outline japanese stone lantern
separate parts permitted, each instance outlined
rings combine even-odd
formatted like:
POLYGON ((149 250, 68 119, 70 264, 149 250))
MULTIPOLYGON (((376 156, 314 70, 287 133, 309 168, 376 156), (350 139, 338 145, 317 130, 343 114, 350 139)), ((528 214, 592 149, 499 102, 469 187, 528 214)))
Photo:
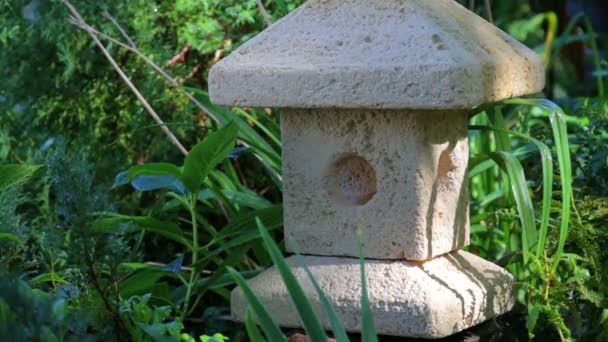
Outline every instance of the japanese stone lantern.
MULTIPOLYGON (((283 151, 285 237, 297 245, 310 269, 329 298, 348 331, 359 332, 361 288, 357 231, 362 230, 369 296, 379 334, 432 338, 450 335, 511 310, 513 303, 513 278, 505 269, 461 249, 469 243, 467 163, 468 159, 467 110, 486 103, 541 91, 544 85, 544 69, 542 59, 519 42, 452 0, 310 0, 216 64, 209 74, 209 92, 213 103, 231 106, 280 107, 283 151)), ((297 327, 302 324, 277 270, 270 268, 249 282, 280 326, 297 327)), ((318 298, 301 265, 292 256, 287 260, 329 329, 318 298)), ((232 294, 232 316, 242 322, 248 303, 238 288, 232 294)))

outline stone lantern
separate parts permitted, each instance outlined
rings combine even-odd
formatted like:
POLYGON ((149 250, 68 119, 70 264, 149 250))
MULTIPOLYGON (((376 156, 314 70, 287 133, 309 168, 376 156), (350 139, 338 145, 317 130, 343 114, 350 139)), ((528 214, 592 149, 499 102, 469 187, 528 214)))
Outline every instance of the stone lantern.
MULTIPOLYGON (((311 0, 236 50, 212 68, 209 79, 209 92, 213 103, 232 106, 280 107, 283 148, 284 220, 286 238, 297 245, 310 269, 329 298, 348 331, 359 331, 361 289, 357 230, 363 231, 369 296, 379 334, 433 338, 450 335, 511 310, 513 303, 513 278, 505 269, 462 250, 469 242, 467 163, 468 159, 467 110, 486 103, 540 91, 544 85, 544 67, 541 58, 519 42, 452 0, 311 0)), ((272 267, 250 281, 250 285, 281 326, 300 327, 300 319, 276 269, 272 267)), ((329 329, 317 296, 302 267, 292 257, 287 260, 329 329)), ((248 304, 238 288, 232 294, 232 316, 242 321, 248 304)))

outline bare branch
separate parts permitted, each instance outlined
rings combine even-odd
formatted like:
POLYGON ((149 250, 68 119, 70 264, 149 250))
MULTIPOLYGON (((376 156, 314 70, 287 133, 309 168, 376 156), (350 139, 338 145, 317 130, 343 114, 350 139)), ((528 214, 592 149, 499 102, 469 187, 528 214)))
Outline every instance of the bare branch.
MULTIPOLYGON (((99 40, 96 35, 86 30, 105 56, 123 80, 132 91, 148 112, 174 145, 185 155, 189 153, 177 138, 165 124, 163 121, 150 105, 145 98, 134 85, 129 78, 120 67, 105 47, 99 40)), ((67 0, 62 0, 73 16, 72 21, 76 21, 84 25, 88 26, 80 14, 72 4, 67 0)))
POLYGON ((112 15, 106 10, 105 10, 103 14, 103 16, 112 22, 112 23, 120 32, 127 41, 131 47, 136 48, 137 48, 134 42, 122 27, 112 15))
POLYGON ((111 42, 128 50, 134 53, 141 58, 155 70, 160 75, 168 81, 172 86, 177 88, 182 93, 200 109, 214 121, 221 124, 221 121, 205 106, 193 96, 181 88, 179 83, 153 61, 140 51, 138 49, 134 48, 103 33, 98 31, 86 23, 81 21, 76 18, 72 18, 69 22, 98 37, 111 42))
POLYGON ((272 23, 272 21, 263 3, 262 4, 262 0, 257 0, 257 4, 260 11, 265 21, 267 26, 270 26, 272 23))
MULTIPOLYGON (((160 75, 168 81, 170 85, 174 87, 185 96, 198 108, 219 125, 223 124, 221 120, 207 107, 200 102, 192 95, 181 87, 179 83, 153 61, 140 51, 122 42, 97 30, 81 20, 79 20, 75 17, 70 18, 70 22, 76 26, 99 38, 109 41, 134 53, 141 58, 149 65, 160 75)), ((250 146, 248 143, 239 139, 238 142, 244 146, 250 146)), ((256 153, 255 157, 263 163, 265 163, 262 157, 256 153)), ((276 177, 281 178, 277 173, 276 177)))
POLYGON ((493 15, 492 11, 491 2, 490 0, 484 0, 485 11, 486 13, 487 19, 490 23, 494 23, 493 15))

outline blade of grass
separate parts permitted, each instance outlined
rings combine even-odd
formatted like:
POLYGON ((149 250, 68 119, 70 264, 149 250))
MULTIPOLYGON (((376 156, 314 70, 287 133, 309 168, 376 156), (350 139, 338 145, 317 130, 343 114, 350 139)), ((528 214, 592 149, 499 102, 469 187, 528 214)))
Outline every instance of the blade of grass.
POLYGON ((286 339, 282 332, 263 305, 254 293, 243 277, 232 267, 226 267, 227 269, 243 292, 253 312, 257 318, 265 334, 269 341, 286 341, 286 339))
POLYGON ((257 326, 253 321, 251 317, 251 312, 249 308, 248 307, 245 317, 245 325, 247 332, 248 337, 251 339, 251 342, 263 342, 265 341, 260 332, 257 326))
POLYGON ((534 216, 534 208, 529 194, 524 172, 520 162, 512 155, 506 152, 500 151, 489 153, 488 156, 494 160, 507 175, 511 184, 511 191, 513 192, 516 205, 522 227, 522 250, 525 264, 528 262, 528 254, 536 241, 536 228, 534 216))
MULTIPOLYGON (((601 71, 601 59, 598 47, 597 41, 597 37, 593 37, 590 41, 595 71, 601 71)), ((597 77, 598 96, 603 98, 605 93, 604 82, 603 78, 600 73, 597 77)), ((585 16, 583 20, 584 22, 585 30, 589 33, 594 33, 594 31, 589 17, 585 16)))
POLYGON ((495 128, 479 126, 470 126, 469 129, 478 129, 483 130, 487 129, 496 131, 500 131, 506 134, 510 134, 522 139, 532 142, 538 150, 541 156, 541 163, 543 175, 543 188, 542 207, 540 227, 538 235, 538 241, 536 247, 536 254, 540 259, 544 254, 544 249, 546 242, 550 217, 552 195, 553 189, 553 160, 550 149, 547 145, 540 141, 524 134, 510 130, 506 130, 499 128, 495 128))
POLYGON ((361 340, 364 342, 377 342, 378 340, 374 319, 371 309, 368 295, 366 278, 365 273, 365 261, 363 251, 363 242, 362 231, 359 229, 358 234, 360 261, 361 283, 362 290, 361 297, 361 340))
POLYGON ((270 236, 260 220, 256 219, 257 226, 268 251, 281 276, 297 310, 307 333, 311 341, 328 341, 327 336, 318 316, 297 280, 290 269, 279 249, 270 236))
POLYGON ((289 241, 294 250, 299 264, 303 267, 316 292, 319 297, 322 306, 328 318, 331 325, 334 336, 337 342, 348 342, 349 340, 345 330, 341 322, 327 297, 316 280, 305 262, 304 258, 300 253, 295 241, 289 241))
POLYGON ((560 178, 562 189, 562 202, 560 230, 558 245, 551 269, 551 274, 555 273, 562 255, 569 230, 569 222, 571 201, 572 189, 572 173, 571 166, 570 151, 567 133, 567 128, 565 120, 562 114, 555 110, 550 116, 550 120, 554 135, 560 173, 560 178))
POLYGON ((522 105, 537 106, 550 113, 549 117, 554 137, 558 159, 558 164, 560 172, 560 178, 562 189, 562 202, 560 230, 558 245, 550 271, 553 274, 556 270, 560 261, 569 230, 569 222, 572 191, 572 174, 570 154, 570 150, 567 132, 567 119, 566 115, 561 108, 551 101, 544 99, 511 99, 505 101, 505 103, 522 105))

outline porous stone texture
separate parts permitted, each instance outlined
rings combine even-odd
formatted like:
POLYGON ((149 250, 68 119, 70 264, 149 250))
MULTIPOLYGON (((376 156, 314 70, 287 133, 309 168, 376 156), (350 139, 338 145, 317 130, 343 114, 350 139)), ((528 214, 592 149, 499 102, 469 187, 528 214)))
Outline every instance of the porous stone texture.
POLYGON ((535 53, 496 27, 452 0, 311 0, 246 43, 211 69, 209 79, 209 92, 213 103, 243 106, 380 108, 465 109, 485 103, 537 92, 544 87, 544 67, 542 59, 535 53))
POLYGON ((290 252, 294 242, 303 254, 359 257, 357 231, 362 230, 365 243, 364 255, 369 258, 392 259, 425 260, 463 247, 469 243, 467 166, 468 158, 467 127, 467 113, 463 111, 312 109, 286 109, 282 111, 281 124, 283 146, 284 208, 285 233, 290 252))
MULTIPOLYGON (((379 334, 410 337, 439 338, 453 334, 509 311, 514 305, 512 276, 505 270, 490 262, 464 251, 456 251, 423 263, 403 261, 368 260, 364 263, 371 307, 379 334)), ((361 281, 359 260, 355 258, 304 256, 303 260, 327 296, 347 331, 359 332, 361 305, 361 281)), ((277 270, 274 266, 248 282, 250 286, 279 325, 287 327, 300 327, 301 323, 296 310, 277 270)), ((317 295, 304 270, 295 257, 289 257, 288 261, 296 277, 328 330, 330 326, 317 295)), ((243 321, 248 304, 241 290, 237 288, 232 293, 231 301, 232 315, 235 320, 243 321)))

